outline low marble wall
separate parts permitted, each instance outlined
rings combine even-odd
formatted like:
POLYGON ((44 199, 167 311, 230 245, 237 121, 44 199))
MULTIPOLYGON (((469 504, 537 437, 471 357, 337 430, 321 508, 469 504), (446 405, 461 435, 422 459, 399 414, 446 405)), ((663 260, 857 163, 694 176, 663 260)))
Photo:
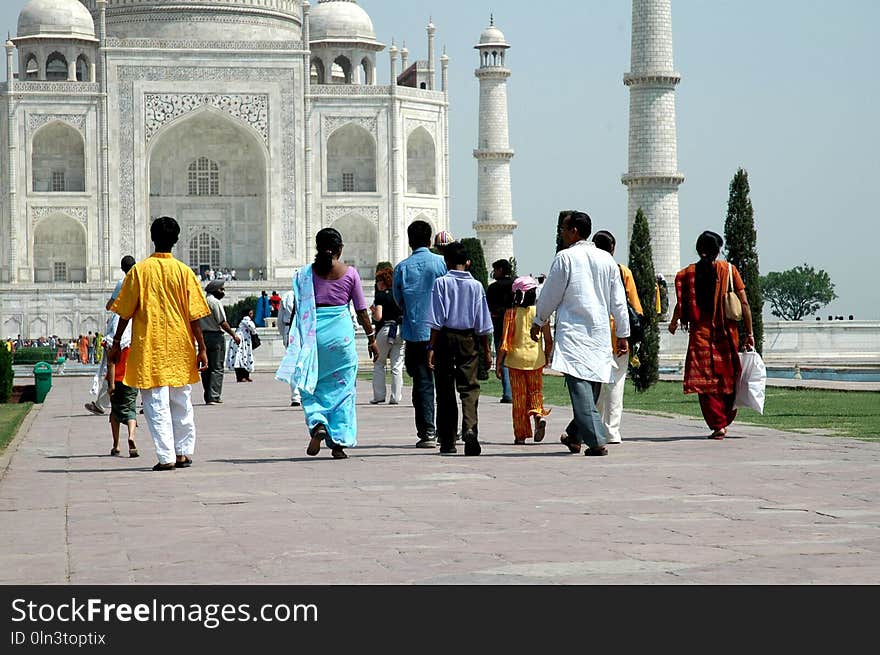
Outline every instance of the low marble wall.
MULTIPOLYGON (((765 323, 765 336, 763 358, 769 366, 815 366, 880 367, 880 321, 799 321, 795 322, 775 322, 765 323)), ((669 334, 664 327, 661 336, 661 366, 674 366, 683 365, 687 346, 687 333, 680 331, 674 336, 669 334)))

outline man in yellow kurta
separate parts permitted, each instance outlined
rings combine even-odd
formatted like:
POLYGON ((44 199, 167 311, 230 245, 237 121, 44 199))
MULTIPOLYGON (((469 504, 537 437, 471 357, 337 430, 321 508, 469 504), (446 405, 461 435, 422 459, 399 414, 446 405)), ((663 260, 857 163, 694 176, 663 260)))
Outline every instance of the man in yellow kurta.
MULTIPOLYGON (((628 371, 630 354, 626 353, 619 355, 615 353, 613 380, 612 384, 604 384, 597 405, 597 409, 601 417, 605 428, 607 443, 612 444, 620 444, 622 440, 620 428, 622 418, 623 402, 626 376, 628 371)), ((639 315, 643 315, 643 311, 632 272, 627 266, 620 263, 619 267, 627 301, 639 315)), ((616 240, 612 233, 602 229, 594 235, 593 240, 596 247, 609 253, 613 256, 615 251, 616 240)), ((613 315, 611 321, 612 334, 615 334, 613 315)))
POLYGON ((119 294, 111 308, 120 318, 110 357, 114 363, 119 361, 122 334, 130 320, 132 324, 131 348, 123 384, 141 390, 148 427, 154 441, 159 461, 153 470, 160 471, 191 467, 196 435, 193 407, 191 400, 191 385, 200 381, 200 371, 207 369, 207 355, 199 320, 210 313, 203 291, 193 271, 174 257, 171 252, 179 237, 180 227, 172 217, 160 217, 151 224, 151 237, 155 245, 154 254, 131 269, 126 276, 119 294))

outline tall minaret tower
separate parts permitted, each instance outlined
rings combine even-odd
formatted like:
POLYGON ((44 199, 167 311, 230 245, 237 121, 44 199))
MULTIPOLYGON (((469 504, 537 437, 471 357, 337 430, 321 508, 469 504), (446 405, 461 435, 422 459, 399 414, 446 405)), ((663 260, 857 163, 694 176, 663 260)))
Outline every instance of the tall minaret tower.
POLYGON ((680 238, 678 188, 685 178, 678 170, 676 126, 675 90, 681 79, 680 73, 674 73, 671 0, 633 0, 631 70, 623 79, 630 90, 629 171, 621 180, 629 188, 628 225, 630 235, 637 210, 641 208, 648 220, 651 232, 655 271, 663 275, 670 284, 680 267, 680 238))
POLYGON ((477 218, 473 226, 482 243, 487 266, 499 259, 508 259, 514 256, 513 233, 517 226, 512 215, 510 163, 514 155, 509 143, 507 80, 512 73, 505 65, 506 52, 510 47, 501 31, 494 26, 494 16, 490 21, 490 25, 481 35, 479 44, 475 48, 480 52, 480 66, 475 73, 480 83, 479 142, 474 154, 478 164, 478 209, 477 218))

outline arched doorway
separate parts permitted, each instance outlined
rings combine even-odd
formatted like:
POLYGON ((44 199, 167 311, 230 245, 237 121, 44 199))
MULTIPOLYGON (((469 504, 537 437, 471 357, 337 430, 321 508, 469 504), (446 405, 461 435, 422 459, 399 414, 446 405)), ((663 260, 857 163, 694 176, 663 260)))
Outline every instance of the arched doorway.
POLYGON ((436 150, 433 138, 424 127, 419 127, 411 133, 407 142, 407 193, 413 194, 436 195, 436 150))
POLYGON ((344 245, 342 259, 345 262, 356 267, 363 278, 372 278, 378 261, 377 240, 377 228, 372 222, 358 214, 353 213, 345 216, 336 221, 332 226, 339 231, 342 236, 344 245))
POLYGON ((199 266, 210 264, 213 269, 266 269, 269 258, 267 194, 268 158, 264 144, 250 128, 238 123, 222 112, 206 109, 182 118, 156 135, 149 153, 150 217, 171 216, 181 225, 181 236, 175 251, 178 258, 189 263, 197 272, 199 266))
POLYGON ((366 129, 353 123, 348 123, 331 134, 327 143, 327 191, 333 193, 376 193, 376 172, 377 168, 376 145, 374 138, 366 129))
POLYGON ((85 282, 87 257, 86 236, 84 227, 71 217, 61 214, 56 214, 39 221, 34 231, 33 253, 34 281, 38 283, 52 283, 85 282))
POLYGON ((85 192, 85 162, 83 137, 76 129, 64 123, 55 121, 39 129, 34 135, 32 145, 32 188, 34 192, 58 193, 85 192))

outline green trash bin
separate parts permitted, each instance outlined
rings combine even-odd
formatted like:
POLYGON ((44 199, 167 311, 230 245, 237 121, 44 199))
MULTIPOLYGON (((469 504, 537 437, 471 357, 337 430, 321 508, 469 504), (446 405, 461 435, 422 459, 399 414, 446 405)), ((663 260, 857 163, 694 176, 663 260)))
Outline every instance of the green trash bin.
POLYGON ((46 362, 40 362, 35 365, 33 370, 36 384, 36 403, 43 403, 52 386, 52 366, 46 362))

